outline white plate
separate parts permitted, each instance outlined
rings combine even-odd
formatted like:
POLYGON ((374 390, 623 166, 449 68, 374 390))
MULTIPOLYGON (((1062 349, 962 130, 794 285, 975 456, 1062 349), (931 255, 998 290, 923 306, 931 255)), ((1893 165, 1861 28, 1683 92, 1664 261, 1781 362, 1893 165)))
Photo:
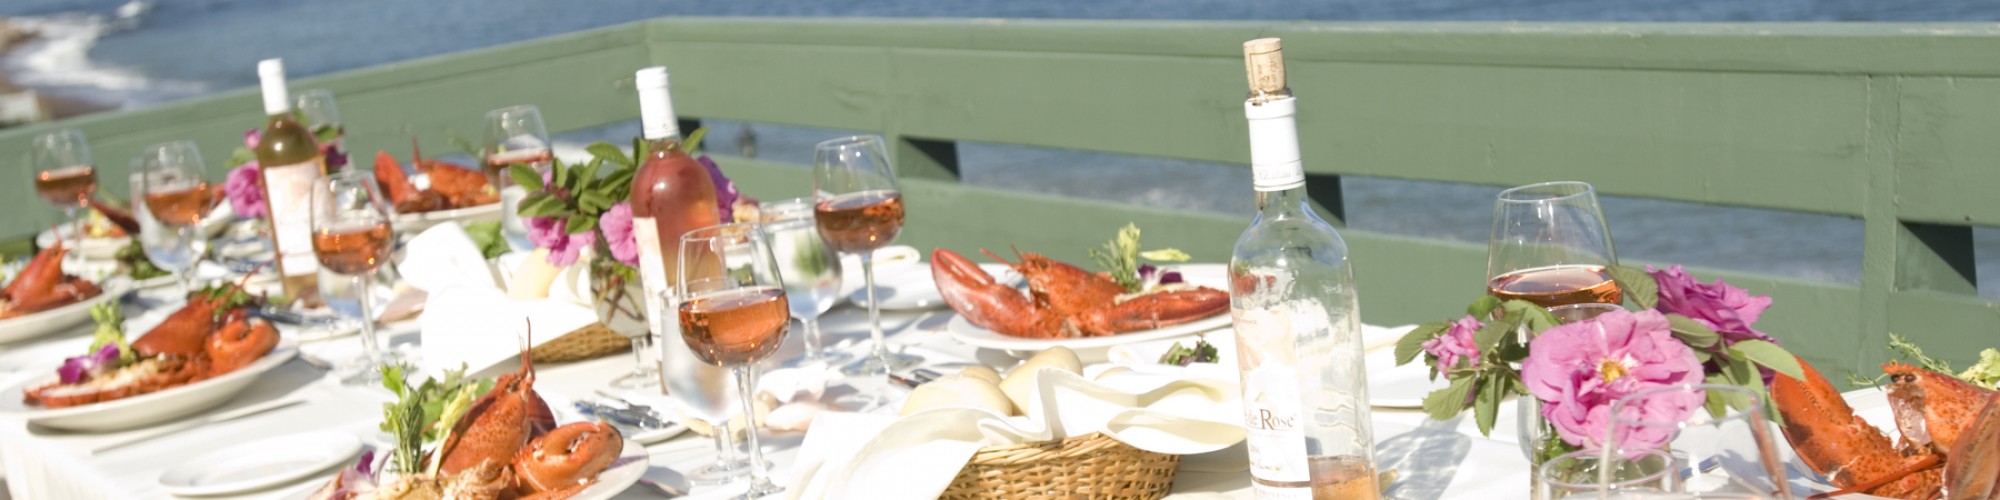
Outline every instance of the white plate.
MULTIPOLYGON (((1060 339, 1029 339, 1000 334, 972 324, 962 316, 955 315, 947 324, 947 330, 958 340, 972 346, 1005 351, 1018 357, 1025 357, 1046 349, 1059 346, 1074 350, 1087 362, 1104 359, 1104 350, 1116 345, 1167 338, 1227 327, 1232 321, 1226 312, 1188 323, 1155 329, 1130 332, 1110 336, 1060 339)), ((1225 266, 1220 264, 1197 264, 1176 266, 1186 281, 1191 284, 1226 290, 1225 266)))
POLYGON ((102 291, 95 297, 52 309, 10 319, 0 320, 0 344, 33 338, 69 328, 90 321, 89 310, 95 305, 117 299, 129 285, 129 280, 122 278, 116 278, 98 283, 102 291))
MULTIPOLYGON (((130 244, 131 240, 130 236, 119 236, 117 237, 102 237, 84 238, 77 241, 71 250, 88 260, 112 260, 118 250, 130 244)), ((59 230, 64 236, 74 233, 70 225, 63 225, 54 230, 43 230, 37 235, 36 244, 38 248, 47 248, 55 244, 57 237, 55 231, 59 230)))
POLYGON ((158 482, 170 494, 188 496, 202 496, 251 491, 293 482, 348 462, 361 450, 361 441, 347 433, 322 431, 260 440, 229 447, 183 461, 163 473, 158 482))
POLYGON ((223 403, 256 382, 260 375, 287 362, 297 354, 297 347, 283 341, 278 347, 256 362, 221 376, 157 392, 110 401, 64 408, 31 407, 24 403, 23 394, 27 388, 42 385, 55 380, 53 368, 46 371, 51 376, 35 378, 0 392, 0 417, 24 419, 32 423, 54 428, 90 432, 121 430, 148 425, 188 415, 223 403))
POLYGON ((625 439, 619 456, 609 468, 599 474, 596 480, 590 486, 570 497, 571 500, 599 500, 610 499, 625 491, 637 482, 645 473, 649 465, 649 454, 641 444, 631 439, 625 439))
POLYGON ((438 224, 449 221, 463 222, 482 221, 499 221, 501 217, 501 203, 495 202, 471 207, 407 214, 397 214, 393 220, 393 227, 400 233, 413 235, 438 224))
MULTIPOLYGON (((898 265, 890 269, 878 268, 876 275, 876 293, 880 309, 901 311, 940 308, 946 306, 933 278, 930 263, 918 262, 911 265, 898 265)), ((1001 283, 1016 286, 1021 285, 1025 279, 1007 265, 994 263, 981 263, 980 267, 1001 283)), ((848 300, 856 306, 865 308, 867 304, 866 289, 858 289, 848 295, 848 300)))
POLYGON ((1397 366, 1393 347, 1368 352, 1364 359, 1367 375, 1370 405, 1375 407, 1390 408, 1422 408, 1422 401, 1431 391, 1447 387, 1450 381, 1441 377, 1434 381, 1429 379, 1429 367, 1419 359, 1405 365, 1397 366))

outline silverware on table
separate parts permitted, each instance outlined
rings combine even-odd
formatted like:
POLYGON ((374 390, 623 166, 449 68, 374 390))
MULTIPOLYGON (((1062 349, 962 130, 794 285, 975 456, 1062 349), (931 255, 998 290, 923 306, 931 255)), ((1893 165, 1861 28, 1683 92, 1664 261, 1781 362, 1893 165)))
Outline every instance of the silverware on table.
POLYGON ((665 428, 669 425, 650 409, 646 409, 627 407, 621 407, 589 401, 579 400, 574 403, 575 407, 584 414, 604 419, 614 424, 618 424, 642 430, 655 430, 665 428))
POLYGON ((901 375, 894 373, 887 374, 891 383, 913 389, 918 386, 935 380, 943 376, 937 372, 926 369, 916 369, 905 375, 901 375))

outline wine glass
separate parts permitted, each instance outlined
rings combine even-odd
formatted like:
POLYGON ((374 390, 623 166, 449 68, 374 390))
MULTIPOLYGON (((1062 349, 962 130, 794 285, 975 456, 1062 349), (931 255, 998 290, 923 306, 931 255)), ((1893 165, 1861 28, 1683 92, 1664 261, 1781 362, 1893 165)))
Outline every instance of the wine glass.
POLYGON ((70 255, 81 255, 75 251, 83 233, 77 213, 97 189, 97 180, 88 145, 82 132, 76 129, 64 129, 37 136, 32 142, 31 163, 37 195, 45 202, 63 211, 65 223, 71 226, 66 236, 61 230, 55 235, 64 242, 64 246, 71 249, 70 255))
POLYGON ((528 232, 517 212, 520 201, 528 195, 525 187, 514 185, 506 170, 511 166, 518 164, 531 166, 539 171, 548 168, 552 158, 549 138, 538 108, 532 105, 517 105, 489 111, 485 116, 485 127, 482 149, 482 167, 490 182, 501 194, 502 234, 514 250, 526 250, 534 248, 527 236, 528 232))
POLYGON ((1615 491, 1627 493, 1652 493, 1673 492, 1679 488, 1678 477, 1674 475, 1676 457, 1666 450, 1646 449, 1627 454, 1607 456, 1598 450, 1582 450, 1565 454, 1549 460, 1537 468, 1538 486, 1533 496, 1538 500, 1553 500, 1599 498, 1615 491))
POLYGON ((873 278, 872 251, 889 245, 900 231, 904 217, 904 207, 893 169, 888 159, 884 139, 873 135, 860 135, 822 142, 817 145, 814 158, 814 190, 816 226, 824 241, 837 252, 857 254, 862 266, 873 349, 871 354, 843 367, 842 372, 848 375, 882 375, 918 364, 923 358, 909 354, 889 352, 880 323, 878 301, 873 278))
POLYGON ((837 254, 823 242, 815 224, 813 198, 796 198, 759 204, 759 212, 764 233, 771 243, 780 274, 783 279, 790 306, 790 315, 804 326, 803 339, 805 349, 799 365, 830 363, 838 360, 824 351, 817 319, 838 301, 843 280, 841 264, 837 254))
POLYGON ((1678 455, 1673 475, 1681 479, 1681 491, 1700 498, 1771 497, 1790 500, 1792 494, 1763 412, 1764 402, 1758 393, 1741 387, 1715 384, 1677 384, 1633 392, 1611 404, 1611 424, 1607 431, 1608 440, 1600 452, 1607 457, 1628 456, 1648 450, 1669 450, 1678 455))
POLYGON ((1488 287, 1490 294, 1502 300, 1522 299, 1547 307, 1580 303, 1621 304, 1622 293, 1606 269, 1617 263, 1610 236, 1592 186, 1582 182, 1548 182, 1517 187, 1503 191, 1496 200, 1494 221, 1489 242, 1488 287))
POLYGON ((680 325, 676 318, 679 304, 673 289, 660 292, 657 302, 661 309, 652 316, 659 319, 656 326, 666 341, 659 342, 661 386, 684 414, 709 423, 717 452, 716 461, 686 474, 694 484, 725 484, 745 477, 749 470, 749 461, 738 454, 731 437, 729 421, 741 413, 739 397, 732 384, 729 370, 710 364, 697 356, 686 342, 679 341, 680 325))
POLYGON ((379 367, 386 363, 375 335, 372 275, 389 259, 394 240, 391 224, 392 213, 384 201, 370 172, 359 170, 348 170, 317 178, 312 186, 311 219, 313 248, 321 265, 332 272, 349 277, 359 299, 351 301, 329 297, 328 304, 341 314, 357 319, 360 324, 363 356, 341 367, 342 382, 351 385, 371 384, 379 380, 379 367))
POLYGON ((682 339, 698 359, 709 364, 730 368, 738 389, 737 395, 745 420, 745 432, 750 458, 750 487, 743 498, 757 498, 783 491, 768 480, 758 439, 759 421, 752 406, 753 374, 756 363, 770 356, 783 341, 789 322, 786 293, 768 243, 755 224, 737 223, 711 226, 690 231, 681 237, 678 259, 678 279, 675 286, 679 298, 678 313, 682 339))
POLYGON ((345 168, 348 160, 344 154, 336 154, 340 149, 340 142, 344 134, 344 130, 334 95, 329 89, 312 89, 298 93, 295 97, 295 107, 300 117, 299 122, 311 132, 323 153, 328 173, 335 172, 345 168))
POLYGON ((199 235, 201 222, 215 205, 215 195, 220 186, 213 186, 202 179, 205 166, 197 146, 191 141, 182 140, 149 146, 134 161, 134 212, 144 209, 150 219, 159 223, 164 231, 150 231, 157 233, 171 232, 171 236, 143 231, 139 236, 150 260, 163 269, 174 272, 184 295, 192 290, 192 271, 199 258, 199 235))

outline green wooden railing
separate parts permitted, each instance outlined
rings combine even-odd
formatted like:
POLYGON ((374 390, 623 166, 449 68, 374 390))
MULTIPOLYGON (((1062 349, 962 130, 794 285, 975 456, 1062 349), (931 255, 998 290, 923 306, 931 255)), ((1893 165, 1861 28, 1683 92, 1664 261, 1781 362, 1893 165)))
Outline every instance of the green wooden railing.
MULTIPOLYGON (((1608 194, 1847 216, 1863 220, 1865 258, 1859 287, 1705 269, 1696 273, 1776 296, 1778 303, 1758 325, 1830 372, 1874 373, 1889 332, 1905 334, 1961 364, 1985 346, 2000 345, 2000 308, 1975 294, 1970 226, 2000 224, 2000 140, 2000 29, 1990 25, 1823 25, 1098 22, 990 20, 837 20, 666 18, 440 57, 391 64, 294 82, 294 88, 329 88, 340 97, 353 151, 401 150, 409 130, 422 133, 428 146, 448 150, 444 129, 473 133, 484 110, 519 103, 539 103, 556 132, 635 119, 632 69, 658 63, 671 67, 676 105, 684 118, 738 120, 879 132, 893 139, 911 215, 902 243, 966 250, 1014 245, 1076 260, 1128 220, 1147 228, 1148 243, 1187 249, 1200 260, 1221 261, 1247 220, 1239 217, 971 187, 956 182, 956 141, 977 141, 1243 164, 1247 155, 1239 42, 1259 36, 1283 36, 1292 81, 1301 98, 1300 127, 1317 201, 1339 213, 1339 174, 1500 185, 1562 179, 1588 180, 1608 194)), ((1466 243, 1347 231, 1361 281, 1364 321, 1391 325, 1445 317, 1482 289, 1484 248, 1466 243)), ((56 127, 81 127, 91 136, 108 190, 123 193, 124 161, 145 144, 192 137, 218 162, 246 129, 262 123, 252 88, 133 111, 0 131, 0 157, 24 157, 29 136, 56 127)), ((800 167, 724 156, 721 163, 753 197, 802 196, 811 181, 800 167)), ((0 235, 26 235, 52 220, 22 182, 0 186, 15 211, 0 215, 0 235)), ((1251 196, 1247 184, 1207 187, 1251 196)))

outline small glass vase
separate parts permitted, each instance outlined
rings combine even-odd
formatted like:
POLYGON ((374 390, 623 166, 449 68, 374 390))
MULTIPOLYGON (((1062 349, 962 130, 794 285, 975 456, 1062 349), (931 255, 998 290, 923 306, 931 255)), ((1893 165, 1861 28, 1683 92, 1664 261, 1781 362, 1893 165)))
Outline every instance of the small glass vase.
POLYGON ((614 381, 614 385, 623 388, 647 387, 658 384, 656 365, 648 357, 653 340, 649 319, 650 312, 637 270, 611 258, 608 249, 600 249, 589 261, 592 306, 600 322, 607 328, 629 339, 634 359, 634 367, 632 372, 614 381))

